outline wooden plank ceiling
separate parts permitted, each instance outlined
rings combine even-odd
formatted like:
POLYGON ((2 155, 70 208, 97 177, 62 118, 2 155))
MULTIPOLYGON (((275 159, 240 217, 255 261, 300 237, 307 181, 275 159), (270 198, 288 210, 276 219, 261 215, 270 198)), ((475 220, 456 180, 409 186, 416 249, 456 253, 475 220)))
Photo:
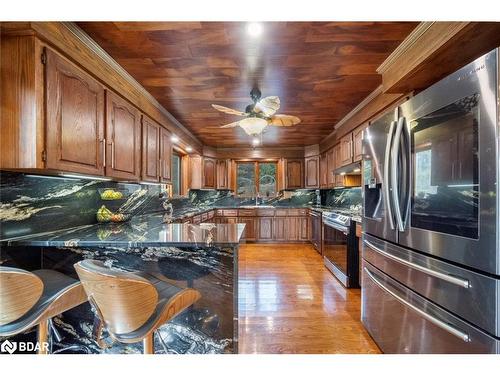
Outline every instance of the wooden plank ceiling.
POLYGON ((418 23, 402 22, 290 22, 262 23, 263 31, 259 38, 248 35, 246 22, 79 22, 79 26, 86 32, 155 97, 170 112, 206 145, 218 147, 248 147, 251 139, 239 128, 218 130, 217 126, 236 121, 240 118, 218 112, 211 107, 212 102, 243 111, 251 101, 249 93, 255 84, 259 87, 263 96, 278 95, 281 101, 280 113, 298 116, 302 121, 298 126, 287 128, 268 127, 263 139, 263 146, 300 146, 318 143, 333 131, 333 126, 381 83, 381 78, 375 70, 414 28, 418 23))

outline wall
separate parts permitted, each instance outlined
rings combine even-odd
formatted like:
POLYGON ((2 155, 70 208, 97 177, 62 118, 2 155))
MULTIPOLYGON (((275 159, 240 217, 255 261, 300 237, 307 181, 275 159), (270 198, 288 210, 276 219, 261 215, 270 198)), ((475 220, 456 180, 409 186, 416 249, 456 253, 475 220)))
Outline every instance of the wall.
POLYGON ((133 183, 120 183, 109 181, 100 181, 83 179, 33 175, 1 171, 0 176, 0 239, 4 239, 58 230, 72 227, 97 223, 96 212, 103 204, 113 212, 117 211, 127 214, 138 215, 163 210, 159 185, 144 185, 133 183), (123 195, 122 199, 111 201, 101 199, 101 193, 105 190, 110 188, 121 191, 123 195))

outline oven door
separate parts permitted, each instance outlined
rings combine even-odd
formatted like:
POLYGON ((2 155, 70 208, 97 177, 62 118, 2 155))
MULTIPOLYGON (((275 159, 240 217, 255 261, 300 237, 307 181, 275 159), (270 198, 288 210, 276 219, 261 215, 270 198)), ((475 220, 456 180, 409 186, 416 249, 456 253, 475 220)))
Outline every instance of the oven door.
POLYGON ((399 243, 408 247, 494 274, 500 274, 497 238, 497 215, 498 195, 496 183, 498 176, 497 78, 496 64, 497 54, 495 50, 473 62, 414 97, 400 107, 400 116, 395 132, 395 140, 391 155, 394 177, 391 187, 399 243))
POLYGON ((348 228, 326 222, 323 222, 323 248, 324 264, 339 280, 343 285, 348 286, 349 284, 348 271, 348 228))

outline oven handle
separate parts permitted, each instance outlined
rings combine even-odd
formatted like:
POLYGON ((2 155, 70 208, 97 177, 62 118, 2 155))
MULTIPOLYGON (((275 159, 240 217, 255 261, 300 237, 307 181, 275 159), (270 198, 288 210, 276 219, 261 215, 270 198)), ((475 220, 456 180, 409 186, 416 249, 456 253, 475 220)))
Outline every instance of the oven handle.
POLYGON ((385 199, 387 209, 387 213, 389 217, 390 228, 394 231, 395 227, 392 206, 390 188, 390 180, 389 176, 390 172, 390 156, 392 147, 392 143, 394 128, 396 121, 392 121, 390 127, 387 139, 386 147, 385 151, 384 168, 384 176, 383 183, 385 199))
POLYGON ((465 342, 470 342, 470 335, 460 330, 453 327, 432 315, 428 313, 413 305, 397 294, 386 287, 365 267, 364 268, 365 272, 376 285, 389 294, 401 303, 411 309, 419 315, 426 320, 443 329, 456 337, 461 339, 465 342))
POLYGON ((453 276, 427 268, 406 260, 389 253, 381 249, 364 238, 363 242, 369 247, 376 252, 383 256, 395 261, 408 267, 419 271, 461 287, 466 288, 471 288, 471 284, 469 280, 468 280, 453 276))
POLYGON ((341 226, 333 223, 328 222, 324 222, 324 225, 328 226, 340 231, 344 234, 347 235, 349 234, 349 230, 344 227, 341 226))

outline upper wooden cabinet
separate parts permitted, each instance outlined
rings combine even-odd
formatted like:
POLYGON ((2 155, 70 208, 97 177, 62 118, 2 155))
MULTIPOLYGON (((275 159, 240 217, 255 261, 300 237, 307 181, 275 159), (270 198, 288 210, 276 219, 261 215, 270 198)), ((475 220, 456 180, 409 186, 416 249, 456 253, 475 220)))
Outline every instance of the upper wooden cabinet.
POLYGON ((172 178, 172 174, 171 170, 172 166, 172 146, 171 133, 163 127, 160 127, 160 181, 165 183, 170 182, 172 178))
POLYGON ((333 173, 333 172, 337 167, 336 163, 338 159, 336 152, 339 147, 333 147, 327 151, 327 186, 330 187, 334 187, 335 185, 335 177, 333 173))
POLYGON ((362 159, 362 145, 364 130, 368 127, 368 123, 366 123, 358 127, 352 132, 353 136, 353 160, 354 162, 363 160, 362 159))
POLYGON ((160 177, 160 125, 153 121, 143 114, 142 119, 142 180, 152 182, 158 182, 160 177))
POLYGON ((217 160, 216 163, 216 178, 217 182, 216 187, 218 189, 229 189, 229 167, 230 161, 228 160, 217 160))
POLYGON ((348 133, 340 139, 340 166, 344 166, 349 164, 353 162, 353 135, 352 133, 348 133))
POLYGON ((135 180, 140 179, 140 136, 141 132, 140 125, 140 114, 138 110, 126 101, 111 91, 106 91, 107 102, 106 111, 107 118, 106 127, 106 175, 113 177, 135 180))
POLYGON ((327 153, 325 152, 320 155, 320 188, 324 188, 328 187, 328 172, 327 153))
POLYGON ((51 50, 45 49, 46 75, 45 95, 46 101, 46 167, 50 169, 99 175, 104 173, 103 157, 104 149, 104 88, 97 81, 70 62, 51 50))
POLYGON ((319 170, 320 164, 320 156, 313 156, 311 157, 305 158, 305 188, 318 188, 320 184, 320 174, 319 170))
POLYGON ((303 183, 303 159, 286 159, 286 188, 291 189, 298 188, 302 188, 304 184, 303 183))
POLYGON ((202 179, 204 188, 208 188, 215 189, 216 187, 216 163, 215 159, 204 157, 203 160, 203 174, 202 179))

